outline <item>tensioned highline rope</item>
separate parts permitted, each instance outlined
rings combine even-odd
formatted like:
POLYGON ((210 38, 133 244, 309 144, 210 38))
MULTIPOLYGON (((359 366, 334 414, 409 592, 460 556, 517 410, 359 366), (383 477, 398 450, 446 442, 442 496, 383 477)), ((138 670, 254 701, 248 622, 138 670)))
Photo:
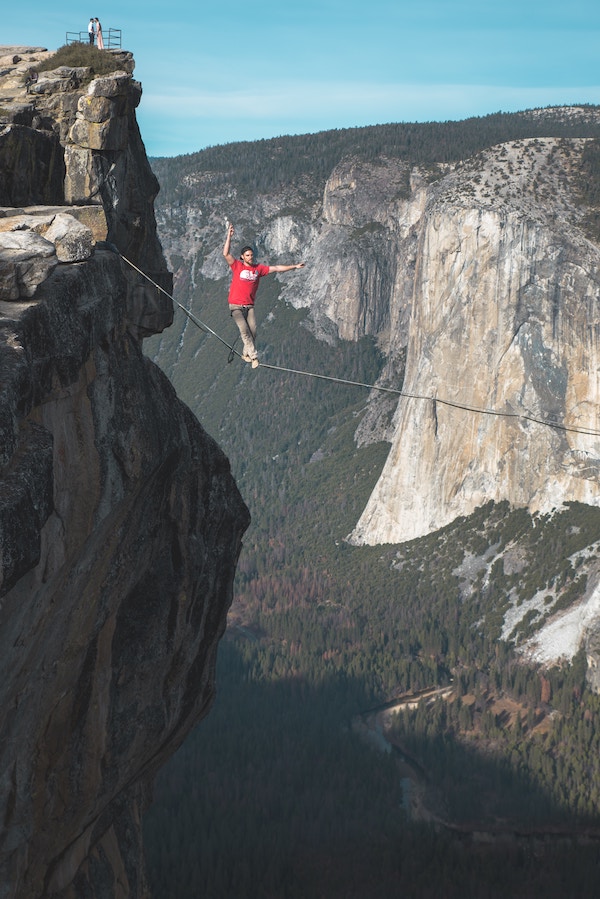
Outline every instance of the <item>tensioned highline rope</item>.
MULTIPOLYGON (((370 384, 261 362, 259 368, 267 369, 319 379, 341 384, 389 393, 409 399, 424 400, 477 414, 524 420, 560 431, 580 434, 585 436, 600 437, 600 430, 565 425, 543 419, 527 413, 509 412, 477 407, 437 397, 406 392, 399 389, 370 384)), ((214 336, 230 350, 230 354, 235 354, 241 358, 241 354, 212 329, 198 318, 127 258, 119 253, 120 257, 128 264, 179 307, 198 328, 214 336)))
POLYGON ((207 325, 200 320, 189 310, 181 304, 163 288, 122 254, 119 253, 120 258, 124 261, 147 280, 155 287, 166 296, 187 315, 190 320, 200 329, 211 334, 227 347, 231 352, 237 355, 241 355, 217 333, 207 325))

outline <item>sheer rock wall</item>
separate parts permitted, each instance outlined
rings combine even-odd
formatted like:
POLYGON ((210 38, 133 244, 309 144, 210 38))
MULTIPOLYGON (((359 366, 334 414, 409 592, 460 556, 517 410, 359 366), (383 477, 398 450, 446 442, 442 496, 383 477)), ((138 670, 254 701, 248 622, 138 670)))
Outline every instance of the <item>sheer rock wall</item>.
MULTIPOLYGON (((493 499, 544 512, 572 499, 596 505, 600 500, 600 439, 571 429, 598 431, 598 330, 600 282, 600 249, 587 235, 585 219, 591 211, 582 200, 582 158, 590 138, 543 138, 520 139, 494 146, 460 162, 420 169, 398 159, 343 159, 330 174, 319 202, 308 205, 299 186, 290 182, 268 196, 236 194, 221 173, 187 173, 179 191, 188 198, 185 204, 158 203, 159 228, 168 256, 175 260, 179 290, 203 277, 216 280, 228 276, 220 254, 224 234, 223 212, 234 218, 240 242, 254 241, 261 257, 273 261, 305 258, 307 268, 281 280, 283 297, 294 307, 310 309, 308 325, 319 339, 330 342, 374 336, 386 359, 380 382, 420 398, 401 398, 390 420, 391 395, 373 393, 355 439, 360 444, 384 439, 392 444, 388 461, 365 509, 349 538, 355 543, 403 542, 425 534, 493 499), (508 415, 487 415, 459 410, 461 404, 508 415), (555 422, 563 431, 534 423, 531 417, 555 422)), ((597 122, 598 109, 568 108, 538 112, 559 122, 597 122)))
POLYGON ((13 120, 0 129, 0 301, 0 779, 0 898, 146 896, 140 820, 155 773, 209 708, 214 694, 215 657, 231 598, 235 566, 249 516, 231 476, 227 459, 176 395, 167 378, 142 354, 141 339, 171 324, 171 302, 135 274, 118 255, 123 254, 165 287, 171 283, 156 232, 152 202, 157 190, 134 117, 140 91, 127 71, 85 84, 77 71, 47 76, 61 93, 26 95, 17 55, 34 62, 39 50, 20 48, 3 59, 5 93, 15 97, 7 106, 13 120), (37 159, 38 133, 56 165, 49 194, 5 171, 9 160, 37 159), (85 245, 70 261, 62 261, 65 229, 72 234, 87 230, 85 245), (89 117, 116 118, 99 137, 89 117))
POLYGON ((391 451, 379 481, 351 537, 357 543, 401 542, 433 531, 491 499, 546 512, 572 499, 595 505, 600 501, 600 444, 598 326, 600 307, 600 250, 580 228, 585 209, 578 201, 577 180, 585 140, 520 141, 488 151, 477 164, 465 165, 431 188, 418 231, 408 332, 404 392, 432 400, 401 399, 394 418, 391 451), (491 415, 462 410, 458 405, 497 412, 491 415), (547 427, 532 418, 557 424, 558 428, 547 427), (511 166, 512 178, 503 177, 511 166))

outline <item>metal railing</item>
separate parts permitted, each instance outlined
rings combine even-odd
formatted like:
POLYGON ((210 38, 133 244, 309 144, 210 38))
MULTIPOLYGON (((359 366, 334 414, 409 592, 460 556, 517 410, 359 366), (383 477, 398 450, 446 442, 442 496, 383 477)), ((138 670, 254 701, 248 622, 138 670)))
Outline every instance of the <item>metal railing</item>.
MULTIPOLYGON (((122 49, 122 30, 115 28, 102 29, 104 41, 104 49, 109 50, 122 49)), ((87 31, 81 31, 79 32, 66 32, 66 44, 78 43, 89 44, 89 35, 87 31)))

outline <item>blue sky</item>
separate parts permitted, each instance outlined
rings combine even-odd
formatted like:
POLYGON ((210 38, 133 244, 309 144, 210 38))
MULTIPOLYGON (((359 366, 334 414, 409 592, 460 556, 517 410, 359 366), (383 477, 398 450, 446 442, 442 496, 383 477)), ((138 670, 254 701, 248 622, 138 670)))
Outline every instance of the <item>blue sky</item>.
POLYGON ((259 0, 251 4, 233 0, 228 4, 182 0, 109 2, 96 6, 65 0, 56 5, 40 0, 26 0, 3 9, 0 24, 0 44, 28 44, 56 48, 65 42, 65 32, 85 30, 90 16, 99 16, 104 29, 122 28, 124 47, 135 53, 137 77, 145 90, 137 116, 149 156, 172 156, 227 142, 389 122, 445 120, 557 104, 600 103, 600 3, 596 0, 505 0, 501 3, 483 3, 479 0, 306 0, 302 5, 259 0))

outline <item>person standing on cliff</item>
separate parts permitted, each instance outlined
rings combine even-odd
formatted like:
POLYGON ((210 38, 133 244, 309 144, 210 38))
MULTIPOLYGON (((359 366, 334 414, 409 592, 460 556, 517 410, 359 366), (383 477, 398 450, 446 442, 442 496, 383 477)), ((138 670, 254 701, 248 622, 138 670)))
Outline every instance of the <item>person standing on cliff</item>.
POLYGON ((258 356, 255 344, 256 326, 254 307, 255 298, 260 279, 268 274, 286 272, 304 267, 305 263, 269 266, 254 263, 254 250, 249 246, 243 247, 240 252, 240 258, 236 259, 231 253, 231 242, 234 232, 234 225, 228 224, 223 254, 233 273, 228 299, 230 312, 240 332, 243 344, 242 360, 251 363, 254 369, 259 365, 258 356))
POLYGON ((96 16, 95 20, 96 34, 96 44, 98 49, 103 50, 104 46, 103 36, 101 24, 98 18, 96 16))
POLYGON ((95 37, 95 22, 93 17, 89 20, 88 29, 89 45, 92 46, 94 45, 95 37))

